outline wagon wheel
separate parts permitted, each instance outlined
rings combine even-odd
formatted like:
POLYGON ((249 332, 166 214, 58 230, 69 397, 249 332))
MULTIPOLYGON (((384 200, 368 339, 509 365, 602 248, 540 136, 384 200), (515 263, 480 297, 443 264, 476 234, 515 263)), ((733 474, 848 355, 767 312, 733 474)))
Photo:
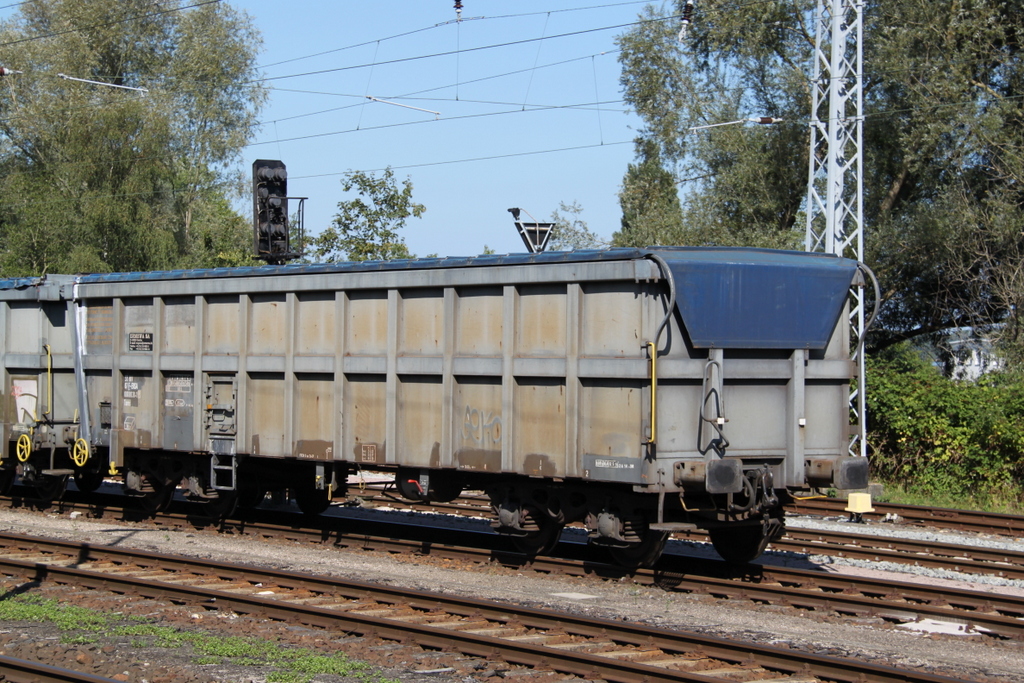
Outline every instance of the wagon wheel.
POLYGON ((764 532, 763 525, 759 523, 754 525, 727 527, 717 527, 708 530, 711 543, 720 556, 728 562, 739 563, 745 563, 750 562, 760 556, 773 538, 764 532))
POLYGON ((56 476, 48 475, 42 475, 32 487, 36 493, 36 498, 43 501, 52 501, 58 498, 64 493, 67 480, 67 475, 60 475, 56 476))
POLYGON ((463 483, 458 479, 449 475, 433 477, 430 486, 430 498, 432 502, 451 502, 460 496, 463 490, 463 483))
POLYGON ((78 469, 74 473, 74 482, 79 491, 85 493, 89 493, 94 491, 102 484, 104 477, 103 471, 78 469))
POLYGON ((549 515, 531 506, 526 506, 525 510, 530 521, 536 526, 536 530, 532 530, 525 536, 512 536, 512 541, 519 551, 528 556, 545 555, 549 554, 558 544, 564 524, 556 521, 549 515))
POLYGON ((204 512, 210 519, 216 522, 222 522, 234 513, 239 503, 239 493, 236 491, 218 491, 218 496, 207 500, 201 504, 204 512))
POLYGON ((616 564, 629 568, 652 567, 660 557, 669 536, 668 532, 652 531, 648 529, 640 542, 634 545, 619 548, 613 547, 608 549, 616 564))
POLYGON ((0 495, 8 495, 12 489, 17 473, 15 469, 12 468, 8 469, 4 469, 0 470, 0 495))
POLYGON ((152 515, 166 511, 169 507, 174 495, 176 488, 174 484, 165 483, 155 480, 151 480, 154 491, 144 493, 139 499, 140 506, 147 514, 152 515))
POLYGON ((330 492, 326 489, 318 489, 310 484, 298 486, 292 489, 292 495, 297 505, 304 514, 312 516, 318 515, 325 511, 329 506, 331 501, 330 496, 330 492))
POLYGON ((255 483, 251 483, 243 481, 240 485, 237 498, 237 508, 241 510, 250 510, 259 506, 264 500, 268 492, 266 489, 255 483))

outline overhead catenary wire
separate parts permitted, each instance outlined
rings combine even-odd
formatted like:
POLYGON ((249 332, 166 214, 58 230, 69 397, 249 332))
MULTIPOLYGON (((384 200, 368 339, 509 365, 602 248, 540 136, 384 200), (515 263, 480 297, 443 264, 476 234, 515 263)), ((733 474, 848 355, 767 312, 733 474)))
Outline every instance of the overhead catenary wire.
POLYGON ((533 43, 545 40, 551 40, 625 28, 650 23, 666 21, 677 18, 679 14, 668 17, 653 19, 647 19, 613 25, 584 29, 543 37, 528 38, 461 49, 461 51, 450 50, 429 54, 398 58, 377 62, 343 66, 277 76, 269 76, 258 79, 253 82, 264 82, 291 79, 387 65, 406 63, 420 60, 451 56, 460 53, 483 51, 533 43))
MULTIPOLYGON (((547 109, 558 109, 573 108, 586 109, 616 103, 613 101, 608 102, 584 103, 573 105, 552 105, 536 109, 527 109, 527 112, 540 111, 547 109)), ((332 134, 367 132, 378 129, 391 128, 404 125, 412 125, 430 122, 421 120, 399 124, 390 124, 376 127, 339 131, 332 134)), ((124 161, 135 162, 177 158, 177 154, 167 154, 128 156, 124 161)), ((508 102, 503 104, 517 108, 504 112, 495 112, 454 118, 445 120, 457 120, 461 118, 474 118, 504 113, 511 114, 523 113, 518 107, 518 103, 508 102)), ((63 165, 66 168, 75 168, 93 166, 101 166, 107 164, 109 160, 102 161, 81 161, 63 165)), ((244 147, 295 141, 291 139, 281 139, 275 135, 274 139, 258 142, 249 143, 244 147)), ((31 171, 19 170, 14 172, 23 175, 36 175, 49 172, 45 169, 36 169, 31 171)), ((554 150, 540 150, 534 153, 546 153, 572 148, 561 148, 554 150)), ((607 143, 612 145, 625 143, 607 143)), ((157 194, 155 192, 143 194, 157 194)), ((296 179, 300 176, 292 176, 296 179)))
MULTIPOLYGON (((567 109, 578 108, 583 109, 585 105, 570 105, 568 106, 564 106, 564 108, 557 108, 560 109, 567 109)), ((554 105, 545 105, 547 109, 554 105)), ((915 111, 912 109, 905 109, 904 111, 915 111)), ((881 113, 877 113, 872 116, 877 116, 881 115, 881 113)), ((751 5, 759 3, 745 3, 751 5)), ((630 4, 628 3, 617 3, 620 4, 630 4)), ((466 100, 467 102, 473 100, 466 100)), ((734 88, 737 89, 743 89, 741 88, 734 88)), ((500 113, 493 113, 496 114, 502 114, 500 113)), ((522 71, 528 71, 527 69, 522 71)), ((366 130, 372 130, 371 128, 366 130)), ((339 131, 342 132, 347 132, 345 131, 339 131)), ((399 96, 395 98, 400 98, 399 96)), ((540 13, 542 12, 537 12, 540 13)), ((582 57, 585 58, 587 57, 582 57)), ((872 115, 867 115, 870 116, 872 115)))
MULTIPOLYGON (((526 68, 454 83, 441 85, 404 94, 387 96, 390 100, 413 99, 414 95, 452 88, 461 85, 487 81, 528 72, 532 68, 526 68)), ((361 102, 274 119, 264 120, 261 124, 280 122, 336 112, 360 106, 361 102)), ((361 100, 366 96, 352 93, 344 93, 287 88, 271 86, 277 91, 338 97, 346 97, 361 100)), ((617 53, 622 50, 612 50, 550 63, 536 67, 540 69, 563 65, 574 62, 617 53)), ((722 88, 711 88, 693 93, 697 95, 709 95, 747 90, 749 86, 734 86, 722 88)), ((917 69, 905 68, 884 70, 867 74, 870 78, 928 69, 922 67, 917 69)), ((1000 99, 1007 100, 1017 100, 1019 96, 1006 96, 1000 99)), ((477 101, 458 98, 454 101, 472 103, 477 101)), ((441 101, 441 98, 417 98, 419 99, 441 101)), ((912 108, 900 110, 900 113, 915 110, 912 108)), ((922 111, 929 111, 929 108, 921 108, 922 111)), ((941 108, 947 105, 936 105, 941 108)), ((880 113, 875 113, 871 116, 876 116, 880 113)))
MULTIPOLYGON (((441 98, 415 98, 414 96, 436 91, 449 89, 471 84, 513 76, 531 71, 530 67, 515 70, 419 90, 401 95, 392 95, 387 98, 392 100, 411 99, 417 99, 441 101, 441 98)), ((263 123, 280 122, 330 113, 361 106, 361 101, 356 103, 264 121, 263 123)), ((577 61, 592 60, 596 57, 614 54, 620 50, 611 50, 584 56, 571 58, 545 64, 532 68, 537 69, 543 69, 566 65, 577 61)), ((335 97, 350 97, 358 100, 366 96, 347 93, 342 93, 283 88, 271 86, 276 91, 319 95, 335 97)), ((465 103, 510 104, 506 102, 501 103, 464 99, 457 95, 453 100, 443 100, 465 103)))
MULTIPOLYGON (((562 148, 556 148, 523 153, 502 154, 492 156, 397 166, 391 168, 412 168, 506 158, 535 154, 542 154, 626 144, 634 142, 630 141, 612 142, 562 148)), ((923 113, 945 108, 977 106, 976 100, 937 104, 932 107, 904 108, 867 113, 864 118, 897 115, 916 112, 923 113)), ((379 129, 385 129, 408 125, 416 125, 432 122, 416 121, 355 130, 336 131, 328 134, 367 133, 379 129)), ((525 113, 553 109, 583 108, 602 106, 613 102, 604 102, 563 106, 551 106, 535 110, 527 109, 525 113)), ((165 155, 141 155, 130 158, 135 161, 172 159, 178 155, 169 153, 165 155)), ((520 109, 441 120, 456 120, 460 118, 477 118, 482 116, 516 114, 524 113, 520 109)), ((246 147, 294 141, 296 139, 278 139, 248 143, 246 147)), ((67 165, 71 167, 102 165, 107 162, 83 161, 67 165)), ((301 176, 292 175, 293 179, 341 175, 345 172, 338 171, 319 175, 301 176)), ((19 170, 20 174, 36 175, 45 171, 41 169, 29 171, 19 170)), ((1003 99, 1024 101, 1024 94, 1016 96, 1009 96, 1003 99)), ((789 121, 793 125, 809 125, 809 120, 802 121, 789 121)), ((718 174, 706 174, 688 180, 705 179, 718 174)), ((147 192, 141 194, 156 194, 156 192, 147 192)), ((506 104, 518 106, 515 102, 506 104)), ((134 194, 126 194, 125 196, 137 196, 134 194)))
MULTIPOLYGON (((345 129, 331 132, 317 133, 283 139, 279 142, 289 142, 313 139, 373 130, 377 130, 429 123, 449 122, 520 113, 532 113, 564 109, 580 109, 583 105, 578 104, 554 105, 521 109, 516 109, 499 112, 488 112, 443 118, 438 121, 425 121, 421 120, 384 124, 377 126, 345 129)), ((250 142, 248 147, 270 144, 275 141, 250 142)), ((615 103, 615 101, 598 103, 586 103, 590 106, 615 103)))
MULTIPOLYGON (((592 56, 592 68, 594 83, 595 100, 600 101, 597 73, 595 61, 592 56)), ((603 124, 601 114, 601 107, 598 105, 597 118, 600 138, 603 144, 604 135, 603 137, 603 124)))
MULTIPOLYGON (((270 123, 298 118, 336 111, 345 108, 335 108, 289 117, 265 121, 262 123, 270 123)), ((614 4, 592 6, 583 8, 572 8, 564 10, 552 10, 551 12, 559 12, 572 11, 616 6, 620 5, 637 4, 635 3, 612 3, 614 4)), ((211 3, 218 0, 210 0, 210 2, 205 2, 185 7, 171 9, 166 11, 176 11, 181 9, 185 9, 211 3)), ((503 75, 495 75, 463 82, 466 83, 478 82, 493 78, 501 77, 503 75)), ((913 68, 905 69, 891 69, 886 71, 886 73, 896 73, 908 71, 913 71, 913 68)), ((512 17, 521 16, 528 16, 532 14, 549 14, 550 12, 536 12, 532 13, 525 13, 521 15, 503 15, 512 17)), ((736 5, 742 7, 757 4, 765 0, 757 0, 753 2, 736 5)), ((463 83, 461 82, 454 85, 439 86, 432 89, 440 89, 452 87, 456 87, 463 83)), ((742 86, 727 89, 730 91, 743 90, 747 86, 742 86)), ((513 72, 507 72, 510 74, 526 72, 532 69, 521 69, 513 72)), ((411 59, 428 58, 433 55, 422 55, 424 56, 408 58, 411 59)), ((387 99, 401 99, 406 96, 391 96, 387 99)), ((562 62, 556 62, 555 65, 569 62, 574 60, 565 60, 562 62)), ((535 66, 533 69, 540 68, 545 68, 549 65, 543 65, 539 67, 535 66)), ((287 89, 281 88, 274 88, 278 90, 287 91, 287 89)), ((658 18, 658 20, 668 19, 673 17, 658 18)), ((407 32, 404 34, 398 34, 399 36, 403 35, 407 35, 411 32, 407 32)), ((369 41, 366 43, 361 43, 364 45, 375 41, 369 41)), ((581 57, 576 59, 585 59, 589 57, 581 57)), ((375 60, 370 66, 377 64, 375 60)), ((424 90, 416 92, 426 92, 429 90, 424 90)), ((350 95, 353 97, 362 97, 355 95, 350 95)), ((677 17, 683 15, 673 15, 677 17)), ((609 52, 618 52, 618 50, 609 52)), ((127 18, 125 21, 131 20, 127 18)), ((482 46, 485 48, 490 46, 482 46)))
MULTIPOLYGON (((374 70, 372 66, 367 76, 367 81, 364 96, 368 98, 373 76, 374 70)), ((358 121, 356 127, 359 128, 362 121, 362 117, 365 110, 365 106, 360 109, 358 121)), ((379 50, 380 44, 378 40, 375 49, 373 58, 375 64, 379 50)), ((363 102, 364 106, 365 102, 363 102)))
MULTIPOLYGON (((588 144, 557 148, 498 154, 498 155, 483 156, 399 165, 393 165, 386 167, 395 170, 404 170, 467 163, 471 163, 566 152, 615 147, 634 143, 633 139, 613 142, 588 144)), ((302 175, 292 175, 292 179, 306 179, 344 175, 350 171, 340 171, 320 174, 302 175)), ((385 168, 362 169, 367 173, 384 171, 385 168)))
MULTIPOLYGON (((482 156, 411 164, 391 165, 391 170, 401 170, 506 159, 520 157, 595 149, 605 147, 610 148, 634 143, 634 139, 612 142, 606 142, 583 145, 482 156)), ((7 204, 11 207, 34 205, 48 205, 107 198, 157 195, 160 191, 133 193, 120 193, 112 195, 99 195, 70 199, 58 199, 42 202, 34 200, 7 204)), ((343 175, 350 171, 339 171, 317 174, 293 175, 292 180, 310 179, 343 175)), ((363 169, 363 172, 381 172, 385 168, 374 168, 372 169, 363 169)), ((947 103, 935 107, 948 107, 954 105, 947 103)), ((704 179, 718 174, 708 174, 700 177, 704 179)), ((902 109, 884 113, 900 113, 902 109)), ((349 132, 364 132, 370 129, 361 130, 349 132)), ((1024 95, 1014 97, 1020 100, 1024 95)), ((507 113, 521 113, 517 110, 507 113)), ((260 144, 269 144, 274 141, 269 141, 260 144)))
MULTIPOLYGON (((378 42, 382 42, 410 36, 415 34, 440 28, 451 22, 439 23, 383 37, 319 52, 287 59, 258 66, 262 69, 319 57, 365 46, 378 42)), ((533 16, 602 9, 632 5, 640 5, 647 4, 650 0, 630 0, 626 2, 611 3, 574 8, 565 8, 542 11, 480 17, 474 18, 480 20, 500 20, 514 18, 523 18, 533 16)))
MULTIPOLYGON (((865 119, 914 113, 927 113, 944 109, 979 106, 976 98, 954 102, 946 102, 926 107, 910 107, 882 110, 865 113, 865 119)), ((519 108, 501 112, 494 112, 441 119, 455 121, 466 118, 476 118, 488 116, 528 113, 562 109, 583 109, 600 107, 621 102, 617 100, 567 105, 546 105, 523 112, 519 108)), ((244 146, 247 147, 358 132, 368 132, 408 125, 417 125, 430 122, 414 121, 353 130, 342 130, 296 138, 279 139, 251 142, 244 146)), ((169 153, 165 155, 140 155, 131 159, 138 161, 149 159, 175 159, 177 155, 169 153)), ((1024 94, 1001 97, 999 101, 1017 102, 1024 105, 1024 94)), ((72 167, 96 165, 101 165, 107 162, 81 161, 68 165, 72 167)), ((807 125, 811 123, 809 119, 786 121, 792 125, 807 125)), ((44 169, 28 171, 20 170, 17 173, 33 175, 43 173, 44 169)), ((0 118, 0 122, 29 117, 21 115, 0 118)), ((92 104, 74 109, 81 110, 102 107, 102 104, 92 104)), ((538 151, 537 153, 557 152, 577 147, 538 151)), ((504 105, 518 107, 518 103, 509 102, 504 105)), ((606 143, 610 146, 624 144, 624 142, 606 143)), ((416 167, 434 164, 418 164, 404 167, 416 167)), ((583 147, 600 147, 600 143, 583 147)), ((324 175, 341 175, 340 171, 324 175)), ((472 161, 485 158, 474 158, 465 161, 472 161)), ((450 161, 442 163, 459 163, 459 161, 450 161)), ((503 158, 502 155, 487 158, 503 158)), ((695 179, 710 177, 705 175, 695 179)))
MULTIPOLYGON (((342 107, 335 107, 313 112, 308 112, 288 117, 275 119, 272 121, 281 121, 318 115, 321 114, 331 113, 345 109, 348 106, 352 106, 354 105, 347 105, 342 107)), ((461 96, 458 89, 463 83, 460 78, 455 84, 435 87, 434 90, 439 89, 454 87, 456 88, 457 95, 456 100, 460 100, 461 96)), ((404 58, 404 60, 425 59, 434 57, 440 54, 451 54, 449 53, 434 53, 436 54, 414 56, 412 57, 404 58)), ((663 21, 677 16, 681 18, 685 19, 686 10, 682 15, 674 15, 667 17, 660 17, 656 19, 646 20, 644 21, 663 21)), ((409 95, 391 95, 386 97, 391 100, 400 100, 405 98, 409 95)), ((758 0, 755 2, 737 4, 736 7, 743 7, 758 4, 765 0, 758 0)), ((535 69, 545 67, 538 67, 536 66, 530 69, 517 70, 518 73, 527 72, 531 72, 531 79, 535 69)), ((364 67, 368 65, 354 65, 347 67, 339 67, 343 69, 364 67)), ((730 88, 729 91, 742 90, 746 89, 745 85, 740 87, 730 88)), ((482 46, 474 49, 486 49, 506 44, 501 44, 496 46, 482 46)), ((385 62, 377 62, 376 57, 370 66, 373 67, 385 62)), ((556 37, 558 36, 551 36, 546 38, 543 36, 531 40, 542 40, 556 37)), ((499 76, 490 76, 480 79, 476 79, 476 81, 486 80, 486 79, 498 77, 499 76)), ((692 2, 687 4, 687 10, 692 12, 692 2)), ((286 91, 289 89, 281 88, 275 88, 279 90, 286 91)), ((533 14, 549 14, 546 12, 539 12, 533 14)), ((274 77, 277 78, 286 78, 287 76, 283 77, 274 77)), ((472 82, 474 81, 466 81, 466 83, 472 82)), ((629 3, 619 3, 622 4, 631 4, 629 3)), ((889 70, 893 72, 898 70, 889 70)), ((581 10, 585 8, 577 8, 581 10)), ((511 15, 515 17, 519 15, 511 15)), ((600 29, 592 29, 596 31, 600 29)), ((425 91, 417 91, 421 93, 425 91)), ((638 23, 645 23, 643 22, 635 22, 638 23)), ((354 106, 360 106, 358 104, 354 106)))
MULTIPOLYGON (((389 168, 393 170, 401 170, 505 159, 529 156, 594 149, 611 148, 634 143, 633 139, 614 142, 582 145, 558 148, 509 153, 496 155, 418 163, 419 164, 394 165, 382 168, 360 169, 365 173, 381 172, 389 168)), ((167 194, 167 190, 154 190, 152 191, 95 195, 87 195, 78 197, 53 199, 44 201, 31 200, 10 202, 3 205, 9 208, 15 208, 29 206, 49 206, 116 198, 141 197, 167 194)), ((318 174, 300 175, 290 174, 290 180, 310 179, 345 175, 352 170, 318 174)))
POLYGON ((542 30, 540 38, 537 42, 537 51, 536 53, 533 67, 529 70, 530 76, 527 85, 523 100, 523 108, 525 109, 533 83, 533 79, 536 73, 542 48, 544 43, 544 37, 546 36, 548 25, 550 18, 550 13, 545 18, 544 26, 542 30))
MULTIPOLYGON (((409 164, 400 164, 388 166, 393 170, 402 170, 507 159, 530 156, 606 148, 610 149, 624 145, 633 144, 634 139, 618 141, 536 150, 409 164)), ((104 199, 161 195, 162 189, 144 192, 124 193, 55 199, 43 201, 31 200, 7 203, 7 207, 14 208, 28 206, 46 206, 104 199)), ((974 100, 966 102, 946 103, 926 108, 912 108, 884 111, 867 114, 866 119, 873 116, 892 115, 916 111, 925 112, 937 109, 958 106, 975 106, 974 100)), ((338 171, 316 174, 292 175, 290 179, 294 180, 341 176, 351 171, 338 171)), ((143 157, 139 158, 175 158, 176 155, 169 154, 143 157)), ((367 173, 384 171, 384 168, 360 169, 367 173)), ((706 174, 689 180, 706 179, 719 174, 706 174)), ((1024 95, 1010 96, 1004 99, 1024 100, 1024 95)), ((97 162, 79 162, 78 165, 96 165, 97 162)), ((367 132, 372 129, 365 128, 359 131, 343 131, 346 132, 367 132)), ((273 144, 275 140, 250 144, 273 144)), ((522 113, 518 109, 506 113, 522 113)), ((394 127, 389 125, 381 128, 394 127)), ((32 170, 31 174, 38 173, 32 170)))
MULTIPOLYGON (((392 35, 318 52, 260 65, 259 68, 268 68, 294 62, 307 60, 369 45, 375 42, 392 40, 439 28, 454 22, 444 22, 392 35)), ((651 0, 629 0, 624 2, 609 3, 572 8, 564 8, 530 12, 479 17, 473 18, 479 20, 501 20, 543 15, 588 11, 635 5, 649 5, 651 0)), ((709 9, 706 14, 712 15, 726 13, 745 8, 765 4, 776 4, 778 0, 749 0, 751 1, 709 9)), ((682 14, 674 16, 682 18, 682 14)))

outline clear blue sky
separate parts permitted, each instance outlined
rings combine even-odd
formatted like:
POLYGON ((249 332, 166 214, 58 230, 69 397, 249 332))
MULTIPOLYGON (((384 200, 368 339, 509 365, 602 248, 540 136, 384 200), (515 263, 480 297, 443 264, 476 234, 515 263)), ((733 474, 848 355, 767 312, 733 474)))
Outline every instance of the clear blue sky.
POLYGON ((307 0, 238 0, 232 4, 250 13, 265 39, 260 64, 272 92, 256 142, 245 151, 246 172, 255 158, 281 159, 288 165, 290 196, 307 196, 307 232, 315 233, 330 223, 342 194, 340 180, 344 171, 394 168, 399 178, 411 178, 415 200, 428 208, 422 219, 412 219, 403 234, 413 254, 478 255, 486 244, 500 253, 525 251, 506 209, 517 205, 543 221, 563 202, 578 202, 591 229, 606 239, 619 227, 618 192, 626 167, 633 157, 632 141, 639 119, 625 111, 621 98, 615 37, 635 20, 646 2, 611 0, 463 0, 462 21, 457 24, 453 0, 393 0, 389 2, 307 0), (371 101, 366 95, 436 112, 440 115, 371 101))

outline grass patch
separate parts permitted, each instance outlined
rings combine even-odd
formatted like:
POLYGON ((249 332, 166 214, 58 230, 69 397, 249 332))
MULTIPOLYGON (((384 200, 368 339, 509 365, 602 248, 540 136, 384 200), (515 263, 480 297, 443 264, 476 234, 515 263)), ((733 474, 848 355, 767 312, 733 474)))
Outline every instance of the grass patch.
POLYGON ((1021 491, 1017 490, 1006 491, 998 489, 967 494, 959 494, 948 492, 923 491, 919 489, 909 488, 897 484, 885 483, 882 495, 875 498, 880 502, 902 505, 916 505, 928 507, 971 510, 996 513, 1017 514, 1024 514, 1021 491))
POLYGON ((267 683, 309 683, 312 677, 307 675, 294 672, 273 672, 267 676, 267 683))
POLYGON ((122 626, 115 629, 114 634, 121 636, 134 637, 133 644, 138 643, 138 647, 151 646, 169 648, 174 648, 190 643, 189 634, 179 631, 175 628, 150 624, 136 624, 127 626, 122 626))
POLYGON ((308 683, 315 675, 328 674, 351 676, 368 683, 394 683, 374 673, 372 667, 364 663, 352 660, 342 654, 326 655, 304 648, 286 648, 269 641, 249 638, 217 636, 205 633, 180 631, 175 628, 150 624, 140 624, 116 628, 116 634, 142 640, 139 646, 148 646, 172 648, 189 645, 196 655, 195 664, 233 664, 243 666, 268 666, 280 669, 268 674, 267 683, 308 683))
POLYGON ((0 621, 25 621, 43 623, 54 623, 61 631, 77 631, 98 632, 108 626, 112 618, 102 613, 72 605, 60 604, 57 600, 43 598, 30 594, 14 594, 7 592, 0 596, 0 621))
POLYGON ((176 628, 149 623, 113 625, 126 619, 120 615, 110 615, 29 594, 15 594, 8 592, 0 596, 0 621, 24 621, 55 624, 63 632, 61 642, 72 644, 91 644, 99 641, 95 633, 105 631, 112 635, 129 639, 133 648, 151 647, 172 648, 191 646, 197 664, 226 664, 273 667, 267 678, 268 683, 309 683, 315 675, 326 674, 350 676, 366 683, 397 683, 375 673, 370 665, 352 660, 343 654, 326 655, 307 648, 288 648, 269 641, 253 638, 227 637, 196 631, 181 631, 176 628))

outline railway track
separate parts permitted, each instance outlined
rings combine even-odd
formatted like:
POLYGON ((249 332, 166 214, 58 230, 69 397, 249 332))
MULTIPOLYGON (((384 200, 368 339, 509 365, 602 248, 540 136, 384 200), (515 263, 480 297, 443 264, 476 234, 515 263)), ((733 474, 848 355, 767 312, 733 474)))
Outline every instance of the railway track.
MULTIPOLYGON (((880 521, 888 517, 892 519, 897 518, 906 523, 923 526, 987 534, 1024 537, 1024 516, 1018 515, 907 505, 901 505, 873 502, 874 512, 863 514, 864 519, 871 521, 880 521)), ((788 508, 791 512, 799 514, 835 516, 847 516, 846 500, 823 498, 800 501, 788 508)))
MULTIPOLYGON (((928 541, 873 535, 867 527, 861 532, 822 531, 789 527, 785 537, 772 542, 770 549, 802 554, 823 555, 876 562, 892 562, 961 573, 990 575, 1013 580, 1024 580, 1024 552, 1001 549, 993 549, 932 540, 928 541)), ((367 504, 383 504, 396 507, 464 516, 479 516, 484 514, 488 505, 487 499, 479 496, 464 496, 454 503, 426 505, 405 503, 380 491, 366 497, 367 504)), ((674 534, 674 538, 703 542, 709 541, 705 532, 698 531, 674 534)), ((982 528, 983 514, 971 512, 977 528, 982 528)), ((821 511, 842 509, 827 499, 830 507, 821 507, 821 511)), ((1005 523, 1004 516, 996 515, 996 527, 1005 523)))
POLYGON ((696 683, 744 680, 759 683, 816 683, 820 681, 893 683, 949 683, 958 679, 792 650, 628 623, 336 579, 140 551, 0 534, 0 572, 32 580, 192 604, 202 607, 295 622, 380 639, 415 643, 427 649, 455 650, 463 654, 585 677, 626 682, 686 681, 696 683))
MULTIPOLYGON (((816 569, 773 566, 766 563, 736 566, 671 547, 654 570, 627 571, 608 563, 602 549, 565 541, 558 546, 556 557, 525 558, 499 537, 488 532, 388 522, 363 516, 358 521, 334 516, 319 517, 316 522, 292 513, 290 525, 279 523, 284 512, 254 511, 245 521, 224 523, 221 530, 287 540, 320 543, 327 541, 339 547, 428 556, 481 565, 497 563, 547 573, 631 580, 667 589, 725 599, 789 606, 819 613, 857 616, 898 623, 923 619, 934 619, 959 625, 965 631, 1018 640, 1024 638, 1024 599, 1017 596, 952 588, 940 588, 903 581, 850 577, 816 569)), ((774 547, 802 553, 830 554, 874 560, 886 559, 960 571, 995 574, 1012 578, 1019 577, 1024 560, 1021 553, 982 553, 985 557, 964 557, 974 550, 961 545, 905 542, 854 534, 828 534, 794 531, 799 538, 784 539, 774 547)), ((197 515, 161 514, 159 523, 194 529, 197 515)))
POLYGON ((262 524, 248 527, 247 532, 296 540, 318 540, 327 537, 335 546, 352 549, 372 549, 395 553, 412 553, 484 564, 496 562, 517 568, 528 568, 542 573, 620 579, 628 576, 635 581, 663 589, 764 604, 783 605, 814 612, 873 617, 883 621, 899 623, 929 618, 962 625, 965 630, 1009 639, 1024 639, 1024 598, 1008 595, 830 573, 826 571, 755 564, 735 566, 719 560, 667 552, 655 568, 627 571, 606 561, 601 550, 579 543, 560 543, 555 556, 529 559, 509 549, 494 534, 409 526, 398 532, 395 525, 371 525, 361 521, 359 533, 348 532, 340 525, 318 531, 262 524))
MULTIPOLYGON (((772 550, 808 554, 816 554, 878 562, 885 561, 962 573, 991 575, 1014 580, 1024 580, 1024 552, 990 549, 962 544, 937 541, 922 541, 874 535, 869 532, 814 531, 790 527, 785 537, 771 543, 772 550)), ((980 533, 1024 537, 1024 516, 874 503, 877 512, 866 515, 870 521, 879 521, 887 515, 894 515, 913 524, 980 533)), ((399 509, 447 514, 468 517, 483 517, 489 514, 489 500, 482 495, 467 493, 451 503, 422 504, 406 501, 395 496, 386 485, 372 484, 352 489, 350 498, 368 506, 387 506, 399 509)), ((790 511, 801 514, 845 516, 845 501, 824 498, 800 501, 790 511)), ((706 542, 707 536, 701 530, 676 535, 675 538, 706 542)), ((69 491, 69 502, 76 503, 76 492, 69 491)), ((124 506, 123 500, 118 500, 112 507, 124 506)))
POLYGON ((825 532, 794 528, 789 528, 785 537, 772 543, 772 548, 776 550, 841 557, 879 562, 885 561, 964 573, 991 575, 1014 580, 1024 580, 1024 552, 969 546, 961 544, 875 536, 861 533, 825 532))
MULTIPOLYGON (((623 578, 668 590, 750 603, 779 605, 820 614, 874 619, 881 623, 905 623, 929 618, 959 626, 964 632, 1016 640, 1024 639, 1024 597, 948 587, 943 588, 904 581, 843 575, 817 569, 754 564, 738 566, 671 548, 654 569, 627 570, 609 563, 602 549, 563 540, 551 557, 526 558, 494 533, 461 529, 440 529, 435 526, 376 520, 362 513, 358 519, 330 516, 318 518, 315 526, 299 514, 292 517, 294 524, 279 524, 281 513, 254 516, 244 522, 224 524, 220 530, 263 538, 319 544, 326 542, 342 549, 369 550, 480 565, 497 564, 549 574, 618 580, 623 578)), ((175 513, 158 516, 157 522, 185 529, 195 528, 197 517, 175 513)))
MULTIPOLYGON (((771 550, 810 555, 821 555, 877 562, 891 562, 967 574, 989 575, 1011 580, 1024 580, 1024 552, 1002 549, 991 549, 954 543, 876 536, 866 532, 815 531, 790 527, 784 537, 772 543, 771 550)), ((380 504, 427 513, 455 514, 461 516, 477 517, 484 514, 487 498, 472 496, 460 498, 458 503, 426 505, 404 502, 376 490, 362 499, 366 505, 380 504)), ((130 502, 126 507, 123 497, 110 496, 109 510, 120 509, 125 516, 143 518, 142 513, 132 511, 130 502)), ((707 543, 707 535, 699 531, 674 535, 676 539, 707 543)), ((268 521, 271 516, 260 509, 246 514, 246 521, 268 521)), ((294 514, 295 522, 292 527, 310 524, 309 519, 294 514)), ((330 517, 321 517, 314 525, 331 525, 330 517)), ((68 505, 77 505, 73 491, 68 505)), ((201 514, 187 516, 194 522, 201 514)), ((275 515, 290 515, 290 512, 276 512, 275 515)))
POLYGON ((38 662, 0 655, 0 679, 6 683, 118 683, 114 679, 48 665, 38 662))

